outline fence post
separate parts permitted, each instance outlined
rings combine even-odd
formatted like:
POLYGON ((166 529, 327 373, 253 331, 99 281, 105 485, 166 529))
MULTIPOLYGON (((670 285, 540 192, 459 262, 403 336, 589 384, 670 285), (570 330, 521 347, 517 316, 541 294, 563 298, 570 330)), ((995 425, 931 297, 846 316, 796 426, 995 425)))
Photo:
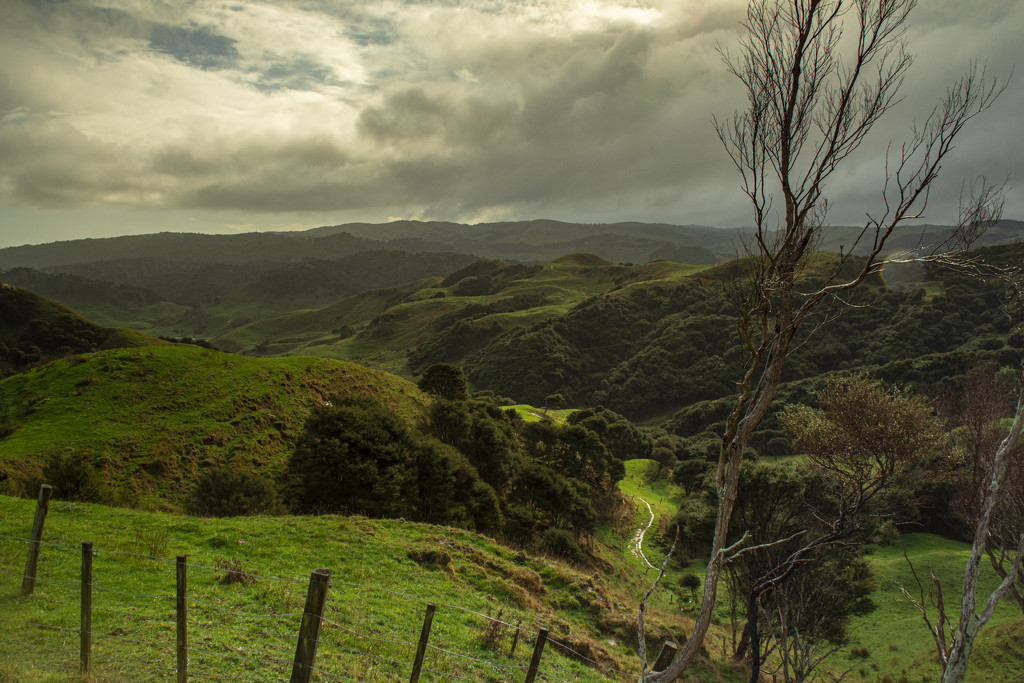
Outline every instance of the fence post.
POLYGON ((52 486, 45 484, 40 486, 28 554, 25 567, 21 594, 26 597, 33 592, 40 549, 42 533, 49 502, 52 492, 52 486))
POLYGON ((545 643, 549 632, 547 628, 541 628, 539 632, 525 682, 526 683, 534 683, 537 673, 545 643))
POLYGON ((432 621, 436 605, 432 603, 428 603, 417 649, 411 676, 410 683, 417 683, 419 678, 429 638, 432 621))
POLYGON ((309 683, 311 679, 327 592, 331 570, 322 568, 313 571, 311 575, 306 602, 302 619, 290 683, 309 683))
POLYGON ((82 542, 81 584, 80 625, 80 673, 88 676, 91 666, 91 636, 92 588, 92 570, 93 548, 92 542, 82 542))
POLYGON ((176 559, 176 609, 177 625, 176 634, 177 656, 177 683, 186 683, 188 679, 187 621, 186 587, 187 583, 186 565, 187 557, 179 554, 176 559))
POLYGON ((655 673, 663 670, 670 664, 676 653, 678 648, 675 642, 671 641, 665 641, 662 649, 652 669, 655 673))
POLYGON ((510 649, 510 656, 514 656, 520 635, 520 628, 522 623, 522 619, 518 619, 516 624, 516 628, 511 648, 510 649))

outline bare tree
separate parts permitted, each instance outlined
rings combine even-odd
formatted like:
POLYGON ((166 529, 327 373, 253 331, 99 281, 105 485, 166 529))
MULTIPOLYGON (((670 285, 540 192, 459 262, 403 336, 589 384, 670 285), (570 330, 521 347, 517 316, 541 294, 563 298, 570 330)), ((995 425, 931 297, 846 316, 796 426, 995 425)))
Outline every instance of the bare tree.
MULTIPOLYGON (((665 670, 643 676, 643 681, 674 681, 693 663, 711 623, 720 575, 731 551, 726 545, 744 447, 773 401, 786 361, 813 330, 800 330, 820 304, 841 301, 852 289, 883 267, 883 251, 892 232, 907 220, 920 218, 943 160, 968 122, 988 108, 1005 88, 975 65, 951 88, 907 143, 891 149, 885 160, 886 179, 878 212, 869 213, 856 241, 827 274, 810 285, 800 278, 826 227, 828 183, 839 166, 861 145, 876 123, 895 104, 912 59, 905 50, 905 25, 917 0, 751 0, 743 26, 746 30, 737 55, 722 51, 728 70, 737 77, 747 93, 747 108, 727 121, 715 121, 715 129, 740 175, 742 189, 753 205, 755 231, 749 244, 745 285, 737 290, 739 309, 737 332, 745 348, 735 403, 727 420, 717 468, 718 513, 705 576, 702 602, 691 637, 665 670), (867 256, 855 259, 851 256, 856 246, 866 247, 867 256)), ((983 182, 970 196, 948 246, 963 248, 1000 213, 1001 193, 983 182)), ((942 250, 922 248, 920 254, 935 254, 942 250)))
MULTIPOLYGON (((984 507, 983 500, 995 464, 994 457, 1005 434, 1005 429, 999 421, 1013 409, 1013 390, 994 362, 975 365, 943 391, 940 400, 941 411, 949 422, 952 472, 954 491, 951 508, 972 530, 976 527, 984 507)), ((1006 473, 995 504, 984 548, 992 567, 1004 580, 1013 561, 1017 537, 1024 529, 1024 444, 1019 444, 1008 456, 1006 473)), ((1018 581, 1007 590, 1024 613, 1024 577, 1018 576, 1018 581)))
POLYGON ((972 547, 965 569, 960 595, 960 613, 955 625, 947 613, 939 580, 932 574, 931 579, 936 589, 936 622, 932 624, 922 593, 920 600, 903 591, 918 607, 934 639, 942 670, 941 683, 958 683, 964 679, 975 638, 991 617, 999 600, 1008 592, 1012 591, 1021 572, 1024 559, 1024 527, 1018 527, 1007 533, 1005 522, 1000 523, 998 512, 1001 502, 1005 501, 1004 484, 1011 467, 1020 467, 1018 446, 1024 425, 1024 364, 1022 364, 1019 380, 1017 405, 1009 432, 997 447, 981 481, 975 520, 972 547), (998 541, 1007 548, 1001 553, 1002 561, 998 569, 1002 580, 990 594, 979 613, 977 592, 982 555, 993 542, 992 536, 998 532, 1008 536, 998 541))

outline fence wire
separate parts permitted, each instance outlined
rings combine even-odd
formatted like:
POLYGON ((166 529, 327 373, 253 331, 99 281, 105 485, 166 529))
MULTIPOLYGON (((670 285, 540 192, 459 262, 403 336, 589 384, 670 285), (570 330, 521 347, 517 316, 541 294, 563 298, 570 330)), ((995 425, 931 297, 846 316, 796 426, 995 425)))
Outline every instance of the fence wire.
MULTIPOLYGON (((188 611, 189 678, 222 680, 226 665, 232 680, 259 681, 286 678, 292 666, 302 611, 276 609, 275 605, 303 604, 307 579, 262 575, 225 564, 220 566, 186 563, 189 578, 188 611), (228 575, 243 587, 265 581, 276 582, 280 589, 227 592, 221 585, 228 575)), ((117 582, 118 563, 125 560, 152 562, 172 568, 179 560, 154 554, 94 548, 93 583, 92 665, 97 675, 132 676, 132 671, 176 672, 174 572, 168 571, 157 591, 133 592, 117 582), (116 674, 103 674, 99 669, 112 669, 116 674), (137 657, 124 655, 134 649, 137 657)), ((362 598, 371 592, 423 608, 432 603, 437 609, 421 672, 421 681, 521 680, 541 627, 536 615, 506 607, 494 614, 376 585, 331 580, 330 591, 352 591, 362 598), (477 642, 471 654, 457 643, 477 642), (467 641, 466 629, 474 633, 467 641)), ((385 621, 352 606, 328 602, 328 609, 322 618, 314 680, 331 681, 407 681, 417 647, 422 610, 408 610, 405 626, 385 621)), ((83 548, 64 543, 43 541, 34 595, 17 599, 25 604, 48 603, 65 607, 65 613, 78 609, 81 580, 69 580, 67 567, 76 565, 83 548), (43 559, 52 556, 64 568, 56 574, 45 569, 43 559)), ((10 627, 0 638, 3 645, 32 647, 64 655, 70 668, 79 655, 78 648, 64 647, 71 638, 77 646, 82 631, 76 626, 1 617, 0 623, 10 627), (42 638, 42 643, 4 637, 17 627, 42 638), (53 633, 64 639, 57 645, 53 633)), ((19 581, 26 578, 16 555, 26 553, 32 539, 0 533, 0 567, 0 575, 19 581)), ((628 680, 632 675, 611 668, 550 637, 547 650, 560 653, 613 680, 628 680)), ((541 670, 537 680, 562 681, 541 670)), ((154 578, 145 585, 158 585, 154 578)))

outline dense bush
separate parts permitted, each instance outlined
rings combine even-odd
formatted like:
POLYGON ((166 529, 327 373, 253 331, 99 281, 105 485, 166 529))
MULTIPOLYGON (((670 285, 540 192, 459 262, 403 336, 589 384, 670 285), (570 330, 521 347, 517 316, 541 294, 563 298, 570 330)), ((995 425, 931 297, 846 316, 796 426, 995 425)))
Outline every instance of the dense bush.
POLYGON ((272 482, 253 473, 242 470, 237 471, 227 467, 219 467, 204 472, 200 477, 188 501, 187 508, 190 513, 203 516, 223 517, 268 514, 276 514, 284 511, 278 497, 276 488, 272 482))
POLYGON ((577 563, 583 563, 587 557, 573 536, 565 530, 552 528, 546 531, 539 542, 540 549, 547 554, 555 557, 577 563))
POLYGON ((72 449, 61 452, 51 454, 45 459, 41 473, 41 480, 29 480, 26 485, 27 492, 31 494, 38 489, 39 484, 46 483, 53 487, 53 497, 58 499, 99 503, 111 502, 111 492, 101 474, 91 462, 91 454, 72 449))
POLYGON ((500 525, 501 515, 494 492, 455 448, 431 438, 425 438, 406 427, 399 419, 371 399, 337 400, 316 409, 307 422, 288 467, 291 504, 298 512, 348 512, 380 517, 399 517, 427 522, 457 524, 485 529, 500 525))

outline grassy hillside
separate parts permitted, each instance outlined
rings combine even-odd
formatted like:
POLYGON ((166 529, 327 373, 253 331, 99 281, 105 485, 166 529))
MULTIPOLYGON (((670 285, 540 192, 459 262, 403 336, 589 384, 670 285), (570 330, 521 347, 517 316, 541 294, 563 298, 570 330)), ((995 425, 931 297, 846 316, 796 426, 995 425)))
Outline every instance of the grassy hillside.
MULTIPOLYGON (((221 679, 281 679, 290 667, 309 573, 320 566, 333 570, 317 663, 324 681, 343 676, 374 681, 407 681, 427 601, 437 604, 424 680, 521 680, 539 627, 551 629, 538 680, 635 681, 635 570, 584 570, 510 549, 481 536, 445 527, 351 517, 196 519, 58 501, 51 503, 36 589, 31 598, 17 597, 26 544, 16 539, 29 535, 34 501, 0 496, 0 518, 5 519, 0 544, 0 680, 69 681, 77 672, 78 579, 81 541, 94 542, 94 680, 165 680, 174 664, 174 602, 163 596, 174 596, 174 555, 188 555, 190 666, 196 674, 221 679), (255 578, 252 584, 218 582, 228 572, 217 565, 228 561, 255 578), (514 654, 510 654, 516 623, 523 628, 514 654), (500 618, 510 629, 486 617, 500 618)), ((648 614, 652 635, 681 638, 691 623, 675 609, 662 609, 660 601, 648 614)), ((736 668, 726 662, 714 673, 701 666, 702 680, 734 680, 736 668)))
POLYGON ((587 254, 573 254, 541 266, 525 266, 496 261, 480 261, 443 278, 420 280, 389 289, 369 291, 321 309, 288 313, 234 327, 213 340, 218 347, 242 353, 260 355, 307 355, 348 359, 409 377, 435 362, 457 362, 503 333, 557 318, 589 299, 639 283, 674 283, 704 268, 661 260, 638 266, 617 265, 587 254))
MULTIPOLYGON (((446 527, 342 516, 203 519, 60 501, 50 503, 36 589, 30 599, 17 596, 35 501, 0 496, 0 605, 0 680, 67 681, 77 677, 80 543, 94 543, 93 681, 165 680, 174 664, 174 555, 188 556, 190 666, 194 675, 225 679, 272 679, 286 677, 295 646, 299 618, 310 572, 319 566, 333 570, 317 663, 325 681, 339 675, 374 681, 407 681, 426 602, 437 604, 424 680, 520 680, 539 627, 551 629, 541 671, 549 680, 628 681, 636 679, 635 608, 654 575, 628 553, 628 541, 639 519, 626 504, 619 525, 600 528, 592 545, 597 564, 583 569, 522 552, 476 534, 446 527), (514 654, 511 645, 517 623, 523 629, 514 654), (225 582, 230 573, 253 582, 225 582)), ((966 545, 923 534, 907 534, 892 547, 875 549, 869 559, 876 574, 875 612, 854 621, 850 641, 826 665, 834 674, 850 669, 848 681, 935 680, 939 668, 931 654, 932 643, 916 609, 900 596, 898 582, 914 590, 904 551, 921 575, 935 571, 951 595, 967 552, 966 545)), ((979 639, 967 681, 1014 681, 1024 674, 1024 620, 1006 603, 979 639)), ((648 622, 652 649, 665 638, 681 639, 690 629, 693 606, 677 581, 683 573, 701 573, 700 561, 686 569, 672 569, 649 605, 648 622)), ((729 660, 728 601, 723 590, 717 621, 706 642, 708 655, 693 672, 701 681, 743 681, 743 667, 729 660)), ((672 509, 675 489, 661 481, 652 489, 644 476, 650 461, 630 461, 623 491, 650 501, 659 517, 672 509)), ((652 546, 646 551, 656 564, 661 551, 652 546)), ((984 587, 991 588, 993 574, 985 570, 984 587)))
POLYGON ((0 442, 0 472, 10 480, 25 481, 38 467, 40 461, 49 453, 71 449, 89 458, 108 478, 144 504, 173 504, 191 489, 199 469, 224 464, 245 467, 271 477, 279 475, 311 408, 333 396, 373 396, 410 422, 419 415, 425 400, 415 386, 399 378, 344 362, 305 358, 255 359, 186 346, 165 346, 98 353, 64 359, 0 381, 0 424, 8 425, 0 442))

